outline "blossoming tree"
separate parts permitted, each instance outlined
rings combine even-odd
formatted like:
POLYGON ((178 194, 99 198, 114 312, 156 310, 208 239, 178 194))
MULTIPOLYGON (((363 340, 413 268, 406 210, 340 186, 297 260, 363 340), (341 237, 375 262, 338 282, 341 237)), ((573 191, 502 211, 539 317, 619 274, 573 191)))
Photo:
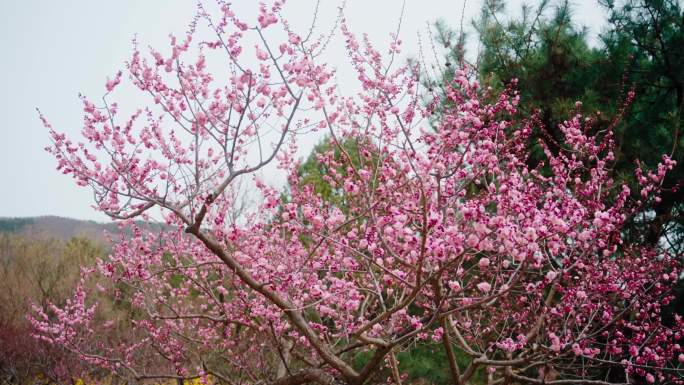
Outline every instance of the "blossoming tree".
MULTIPOLYGON (((215 13, 201 7, 184 41, 172 40, 169 54, 151 48, 148 56, 136 48, 126 70, 107 82, 103 106, 84 98, 83 143, 70 140, 43 120, 52 135, 51 151, 61 171, 93 190, 98 209, 135 229, 114 242, 112 254, 85 273, 73 299, 64 307, 36 308, 32 320, 40 339, 66 347, 90 363, 140 379, 210 377, 226 383, 271 384, 404 382, 397 353, 423 343, 445 351, 453 384, 468 384, 482 374, 488 383, 583 384, 682 382, 684 320, 663 320, 660 309, 672 299, 672 288, 681 270, 677 259, 661 251, 622 243, 620 228, 642 203, 629 201, 629 188, 612 184, 613 133, 594 131, 580 109, 560 127, 565 137, 561 152, 546 151, 546 161, 534 168, 527 165, 528 136, 538 120, 515 113, 519 100, 513 87, 499 95, 482 89, 461 69, 439 95, 421 87, 421 65, 391 66, 402 42, 395 36, 386 56, 365 38, 360 41, 342 23, 341 32, 362 90, 356 95, 342 96, 332 81, 334 69, 316 60, 326 40, 296 35, 280 16, 282 1, 260 6, 257 21, 239 18, 226 3, 215 13), (321 198, 309 184, 300 183, 295 156, 297 135, 311 128, 326 130, 334 145, 318 157, 327 183, 343 197, 335 205, 321 198), (92 325, 97 306, 90 280, 130 302, 135 328, 131 335, 115 337, 116 325, 92 325), (236 221, 228 217, 236 202, 234 183, 243 178, 264 198, 257 209, 236 221), (110 97, 125 78, 150 100, 125 118, 110 97), (287 196, 251 175, 272 162, 287 175, 291 189, 287 196), (168 225, 163 232, 148 232, 131 222, 160 212, 168 225), (216 38, 198 42, 195 29, 206 25, 216 38), (209 72, 208 57, 223 59, 218 71, 209 72)), ((643 200, 657 199, 658 185, 673 163, 666 157, 654 172, 637 170, 643 200)))

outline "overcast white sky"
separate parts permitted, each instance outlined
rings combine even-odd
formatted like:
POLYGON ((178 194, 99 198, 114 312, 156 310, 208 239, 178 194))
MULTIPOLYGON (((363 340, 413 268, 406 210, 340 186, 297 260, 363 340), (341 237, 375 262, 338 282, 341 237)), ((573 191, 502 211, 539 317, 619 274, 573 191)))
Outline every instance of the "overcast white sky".
MULTIPOLYGON (((102 95, 105 77, 116 72, 130 56, 132 38, 136 33, 141 44, 165 48, 169 33, 183 34, 194 11, 194 0, 61 0, 0 0, 0 46, 3 52, 0 61, 0 217, 55 215, 84 219, 106 220, 91 207, 92 196, 87 189, 77 187, 70 178, 55 171, 55 161, 43 149, 48 142, 48 134, 40 123, 35 108, 39 107, 50 119, 56 128, 75 138, 81 130, 82 107, 77 96, 79 92, 94 97, 102 95)), ((417 31, 426 36, 426 23, 442 17, 449 25, 456 26, 460 23, 464 0, 407 0, 402 29, 403 56, 414 56, 417 51, 417 31)), ((386 43, 388 33, 395 31, 401 8, 400 0, 348 0, 345 14, 352 30, 358 34, 366 32, 380 44, 386 43)), ((595 0, 574 0, 575 17, 589 28, 593 37, 600 32, 606 16, 595 0)), ((295 28, 301 30, 310 23, 315 0, 289 0, 285 11, 295 28)), ((339 80, 354 79, 344 68, 343 44, 338 37, 328 48, 329 61, 340 66, 339 80)), ((322 0, 321 31, 333 21, 336 7, 341 3, 336 0, 322 0)), ((465 0, 465 25, 469 27, 471 19, 479 13, 482 0, 465 0)), ((235 0, 234 4, 240 8, 257 8, 255 0, 235 0)), ((520 1, 516 0, 507 5, 512 12, 519 9, 520 1)), ((309 140, 302 150, 306 154, 316 140, 309 140)))

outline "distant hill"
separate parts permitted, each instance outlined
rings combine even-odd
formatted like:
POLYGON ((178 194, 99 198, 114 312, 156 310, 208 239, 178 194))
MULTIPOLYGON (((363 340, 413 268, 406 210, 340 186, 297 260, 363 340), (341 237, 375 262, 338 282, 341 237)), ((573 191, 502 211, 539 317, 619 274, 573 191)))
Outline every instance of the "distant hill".
POLYGON ((90 220, 83 220, 54 216, 41 216, 39 217, 24 217, 14 218, 0 217, 0 232, 7 232, 48 236, 59 239, 67 240, 73 237, 83 237, 98 241, 104 241, 104 231, 115 234, 120 232, 118 225, 115 223, 101 223, 90 220))

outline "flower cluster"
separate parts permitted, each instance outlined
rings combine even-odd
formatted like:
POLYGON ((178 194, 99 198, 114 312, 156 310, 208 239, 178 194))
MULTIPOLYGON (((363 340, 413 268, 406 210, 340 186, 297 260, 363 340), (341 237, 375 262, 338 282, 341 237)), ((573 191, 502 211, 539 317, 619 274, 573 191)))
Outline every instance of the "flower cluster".
MULTIPOLYGON (((421 66, 410 64, 394 69, 389 66, 401 43, 395 35, 388 59, 365 38, 360 42, 343 23, 341 30, 361 86, 358 95, 342 96, 329 83, 333 72, 313 54, 322 42, 309 43, 292 32, 280 17, 281 1, 269 6, 261 3, 256 22, 241 21, 226 4, 216 19, 201 7, 196 20, 205 20, 218 39, 193 44, 194 27, 182 43, 172 39, 170 56, 151 49, 148 60, 136 49, 128 66, 128 80, 151 98, 151 104, 120 121, 114 102, 99 108, 85 98, 84 143, 75 143, 50 127, 53 143, 48 150, 56 157, 59 169, 94 189, 98 209, 134 227, 133 233, 116 240, 112 254, 98 265, 99 278, 125 286, 127 299, 136 311, 136 337, 108 346, 89 343, 93 310, 81 289, 64 309, 38 310, 34 323, 41 336, 112 370, 127 369, 139 379, 156 375, 145 370, 145 353, 163 355, 176 377, 208 376, 266 381, 328 381, 334 378, 359 385, 387 366, 399 377, 395 352, 414 343, 435 344, 446 350, 456 383, 468 383, 477 369, 483 367, 492 378, 516 382, 605 383, 605 379, 681 382, 683 320, 663 323, 661 311, 673 297, 672 288, 680 274, 679 260, 662 251, 623 243, 621 231, 626 220, 640 210, 640 202, 630 202, 630 189, 611 180, 614 141, 611 132, 594 132, 580 112, 559 126, 565 140, 558 152, 544 147, 545 161, 532 167, 527 160, 530 135, 538 119, 519 115, 515 81, 501 94, 480 87, 465 68, 457 71, 441 95, 420 86, 421 66), (294 160, 296 131, 304 128, 327 129, 332 147, 316 158, 330 187, 341 194, 341 201, 328 201, 303 179, 294 160), (236 219, 236 183, 273 160, 286 172, 290 188, 287 196, 253 177, 253 188, 264 198, 258 208, 236 219), (169 229, 159 234, 142 230, 126 220, 145 215, 152 207, 163 211, 169 229), (207 53, 223 54, 230 72, 208 73, 207 53), (256 37, 254 69, 249 69, 242 40, 248 33, 256 37), (283 42, 268 42, 263 31, 282 27, 283 42), (467 368, 459 368, 453 354, 456 349, 469 357, 467 368), (351 364, 356 354, 372 353, 362 369, 351 364), (181 59, 194 47, 198 60, 188 65, 181 59)), ((658 187, 673 162, 665 156, 656 173, 638 170, 642 197, 657 197, 658 187)), ((105 86, 110 93, 124 80, 119 74, 105 86)))

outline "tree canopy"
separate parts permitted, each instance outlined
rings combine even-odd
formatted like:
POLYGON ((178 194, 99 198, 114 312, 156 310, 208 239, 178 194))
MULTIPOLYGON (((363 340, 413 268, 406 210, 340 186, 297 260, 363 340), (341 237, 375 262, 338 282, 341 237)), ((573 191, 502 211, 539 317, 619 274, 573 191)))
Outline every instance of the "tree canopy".
MULTIPOLYGON (((348 57, 362 89, 357 95, 340 95, 332 79, 334 70, 317 55, 326 40, 297 35, 281 15, 282 1, 259 5, 257 18, 243 17, 222 1, 209 10, 201 4, 184 39, 172 38, 168 50, 135 48, 126 70, 107 81, 101 103, 84 97, 84 128, 80 138, 68 138, 41 116, 53 142, 48 148, 62 172, 93 191, 98 209, 134 230, 115 239, 112 253, 84 272, 72 300, 36 308, 30 319, 40 340, 70 351, 86 363, 135 380, 211 378, 230 384, 401 383, 408 376, 421 376, 426 353, 440 357, 445 376, 432 378, 462 385, 474 383, 591 384, 682 382, 684 320, 677 313, 666 319, 661 315, 675 297, 682 261, 677 252, 645 237, 627 237, 639 218, 663 205, 672 191, 666 179, 679 172, 670 154, 654 144, 645 163, 628 166, 631 147, 625 144, 631 114, 640 100, 629 71, 601 72, 642 43, 605 37, 620 50, 589 48, 585 34, 572 24, 568 6, 562 4, 552 18, 542 17, 543 7, 503 26, 499 2, 487 2, 477 28, 484 46, 477 68, 450 64, 441 78, 428 80, 421 62, 397 63, 401 39, 393 34, 389 50, 377 48, 368 38, 360 39, 340 22, 348 57), (111 334, 121 322, 99 323, 96 293, 100 290, 122 299, 130 318, 130 333, 111 334), (298 128, 325 130, 329 137, 302 166, 295 158, 298 128), (231 221, 237 181, 248 181, 263 200, 240 221, 231 221), (114 99, 121 82, 128 82, 148 98, 129 115, 122 114, 114 99), (288 194, 256 177, 247 178, 272 162, 289 178, 288 194), (162 213, 167 225, 161 232, 149 232, 131 222, 155 211, 162 213), (208 41, 196 41, 200 27, 216 36, 208 41), (212 68, 228 68, 230 76, 216 76, 212 68)), ((627 7, 614 13, 615 27, 642 16, 627 7)), ((655 56, 644 56, 640 69, 660 70, 655 56)), ((460 36, 451 56, 465 62, 460 36)), ((656 27, 654 41, 666 41, 663 27, 656 27)), ((662 125, 678 139, 678 126, 662 125)))

